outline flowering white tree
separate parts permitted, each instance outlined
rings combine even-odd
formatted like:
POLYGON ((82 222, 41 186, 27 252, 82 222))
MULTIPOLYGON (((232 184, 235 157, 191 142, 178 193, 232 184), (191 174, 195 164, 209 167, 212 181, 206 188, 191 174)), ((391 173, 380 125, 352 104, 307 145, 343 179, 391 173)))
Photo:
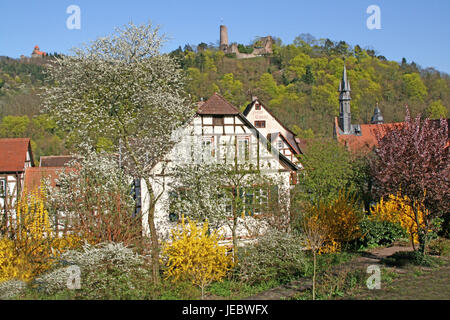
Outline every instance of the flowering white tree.
POLYGON ((47 187, 50 212, 54 214, 55 227, 60 233, 71 232, 80 236, 84 239, 96 243, 108 241, 112 241, 129 246, 141 247, 142 236, 140 218, 139 214, 134 215, 135 207, 135 201, 130 191, 131 177, 127 176, 118 165, 117 157, 106 153, 90 152, 86 155, 77 157, 77 159, 68 163, 67 167, 58 171, 57 186, 52 187, 48 180, 47 187))
POLYGON ((64 56, 49 68, 49 79, 51 84, 46 90, 44 96, 45 110, 55 117, 59 126, 67 131, 75 146, 81 141, 85 141, 91 150, 107 143, 110 149, 121 153, 123 157, 122 164, 126 172, 134 177, 143 179, 148 189, 149 205, 143 215, 148 216, 152 253, 153 276, 155 281, 159 281, 159 245, 154 220, 154 209, 164 190, 155 195, 153 182, 154 168, 173 145, 172 132, 189 119, 194 112, 193 106, 187 101, 184 89, 183 73, 174 60, 167 55, 160 54, 160 48, 165 39, 164 35, 160 36, 158 27, 153 28, 151 24, 137 26, 132 23, 121 28, 117 28, 114 34, 95 40, 91 44, 73 50, 74 54, 70 56, 64 56))
POLYGON ((273 227, 277 218, 282 217, 285 227, 289 226, 289 214, 286 205, 285 192, 278 192, 278 186, 282 185, 282 178, 276 175, 265 175, 259 170, 254 169, 250 164, 227 164, 214 162, 202 163, 184 164, 174 167, 172 172, 173 180, 170 186, 172 190, 172 203, 169 209, 178 214, 184 214, 198 221, 207 219, 212 227, 216 229, 225 226, 230 230, 235 254, 238 247, 238 226, 242 227, 252 236, 260 236, 269 225, 273 227), (254 219, 260 212, 266 219, 254 219))

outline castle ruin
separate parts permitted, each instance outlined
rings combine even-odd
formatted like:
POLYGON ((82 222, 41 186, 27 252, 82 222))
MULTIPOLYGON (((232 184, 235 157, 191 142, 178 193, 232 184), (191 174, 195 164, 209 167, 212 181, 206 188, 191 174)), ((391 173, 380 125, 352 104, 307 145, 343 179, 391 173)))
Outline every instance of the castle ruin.
POLYGON ((220 27, 220 49, 226 54, 235 54, 236 58, 240 59, 251 58, 273 53, 273 40, 271 36, 262 37, 253 44, 253 51, 250 53, 240 53, 237 43, 233 43, 229 46, 228 35, 228 31, 226 26, 222 25, 220 27))

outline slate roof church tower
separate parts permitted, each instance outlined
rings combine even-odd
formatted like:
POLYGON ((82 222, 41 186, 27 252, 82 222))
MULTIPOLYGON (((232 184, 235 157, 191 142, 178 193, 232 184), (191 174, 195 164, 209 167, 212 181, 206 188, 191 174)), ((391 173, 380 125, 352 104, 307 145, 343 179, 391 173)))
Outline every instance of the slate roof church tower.
POLYGON ((339 116, 339 126, 343 134, 352 134, 351 115, 350 105, 351 97, 351 91, 350 84, 347 77, 347 73, 344 61, 344 66, 342 79, 339 86, 339 93, 340 91, 339 100, 340 111, 339 116))

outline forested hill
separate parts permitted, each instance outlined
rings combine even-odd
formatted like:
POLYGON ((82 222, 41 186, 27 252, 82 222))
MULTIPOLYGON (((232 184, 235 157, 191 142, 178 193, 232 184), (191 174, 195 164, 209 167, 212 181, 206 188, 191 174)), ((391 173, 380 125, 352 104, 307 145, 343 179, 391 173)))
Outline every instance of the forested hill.
POLYGON ((196 99, 209 97, 215 91, 220 93, 237 106, 244 107, 249 103, 252 95, 258 96, 275 114, 282 121, 295 132, 301 135, 311 135, 311 130, 317 135, 331 135, 333 119, 339 113, 338 90, 345 58, 352 91, 351 111, 354 123, 368 123, 378 102, 386 122, 404 121, 406 103, 414 116, 419 112, 435 117, 447 116, 450 105, 450 76, 433 69, 422 69, 413 62, 409 63, 404 59, 401 63, 387 60, 373 50, 365 50, 356 45, 352 47, 343 41, 315 40, 310 34, 303 34, 295 39, 292 44, 282 45, 279 40, 274 46, 274 54, 270 56, 239 60, 203 43, 197 46, 195 51, 188 45, 172 52, 190 76, 189 91, 196 99))
MULTIPOLYGON (((386 122, 395 122, 404 120, 405 103, 409 105, 412 114, 423 113, 432 117, 448 116, 450 105, 450 76, 433 69, 424 69, 411 62, 404 60, 400 63, 388 60, 373 50, 365 50, 356 45, 352 47, 343 41, 315 40, 312 36, 303 34, 295 39, 292 44, 284 45, 276 39, 272 55, 246 59, 237 59, 231 55, 226 55, 215 46, 202 43, 194 47, 187 45, 170 53, 178 61, 189 77, 187 88, 194 101, 207 98, 217 91, 235 105, 244 108, 255 95, 274 112, 276 116, 301 137, 328 136, 332 134, 333 119, 338 113, 338 89, 345 59, 352 91, 351 103, 353 123, 368 123, 378 102, 386 122)), ((0 57, 0 137, 31 137, 36 160, 42 155, 65 153, 70 145, 64 142, 65 136, 46 115, 39 114, 41 103, 38 95, 43 85, 45 66, 53 57, 19 60, 0 57)), ((240 45, 241 49, 248 51, 253 47, 240 45)))

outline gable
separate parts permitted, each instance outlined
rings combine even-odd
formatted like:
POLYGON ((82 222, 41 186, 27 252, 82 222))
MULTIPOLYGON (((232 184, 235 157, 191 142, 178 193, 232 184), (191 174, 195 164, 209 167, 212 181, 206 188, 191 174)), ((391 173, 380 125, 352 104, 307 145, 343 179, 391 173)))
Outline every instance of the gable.
POLYGON ((224 98, 215 93, 208 101, 201 105, 197 114, 189 124, 176 134, 180 136, 180 141, 175 147, 168 158, 177 161, 191 161, 197 157, 201 157, 202 147, 206 147, 211 149, 210 155, 215 157, 216 160, 227 161, 224 157, 239 157, 239 148, 249 147, 250 155, 254 157, 248 160, 254 161, 255 166, 264 165, 264 161, 272 162, 276 161, 275 167, 281 166, 283 171, 295 171, 299 169, 297 165, 275 148, 269 147, 267 138, 262 133, 258 131, 250 121, 233 106, 227 102, 224 98), (224 108, 224 113, 218 113, 219 108, 224 108))
POLYGON ((240 113, 238 109, 231 104, 224 98, 220 94, 214 93, 207 101, 199 106, 197 113, 204 115, 236 115, 240 113))
POLYGON ((284 126, 282 122, 264 105, 257 99, 256 99, 247 106, 243 113, 246 118, 266 136, 267 134, 280 133, 287 141, 293 153, 298 154, 302 153, 300 148, 296 140, 295 135, 291 130, 284 126), (261 122, 263 122, 264 126, 260 126, 261 122))
POLYGON ((24 172, 26 167, 34 166, 33 159, 30 142, 30 138, 19 138, 17 139, 0 139, 0 172, 24 172))

